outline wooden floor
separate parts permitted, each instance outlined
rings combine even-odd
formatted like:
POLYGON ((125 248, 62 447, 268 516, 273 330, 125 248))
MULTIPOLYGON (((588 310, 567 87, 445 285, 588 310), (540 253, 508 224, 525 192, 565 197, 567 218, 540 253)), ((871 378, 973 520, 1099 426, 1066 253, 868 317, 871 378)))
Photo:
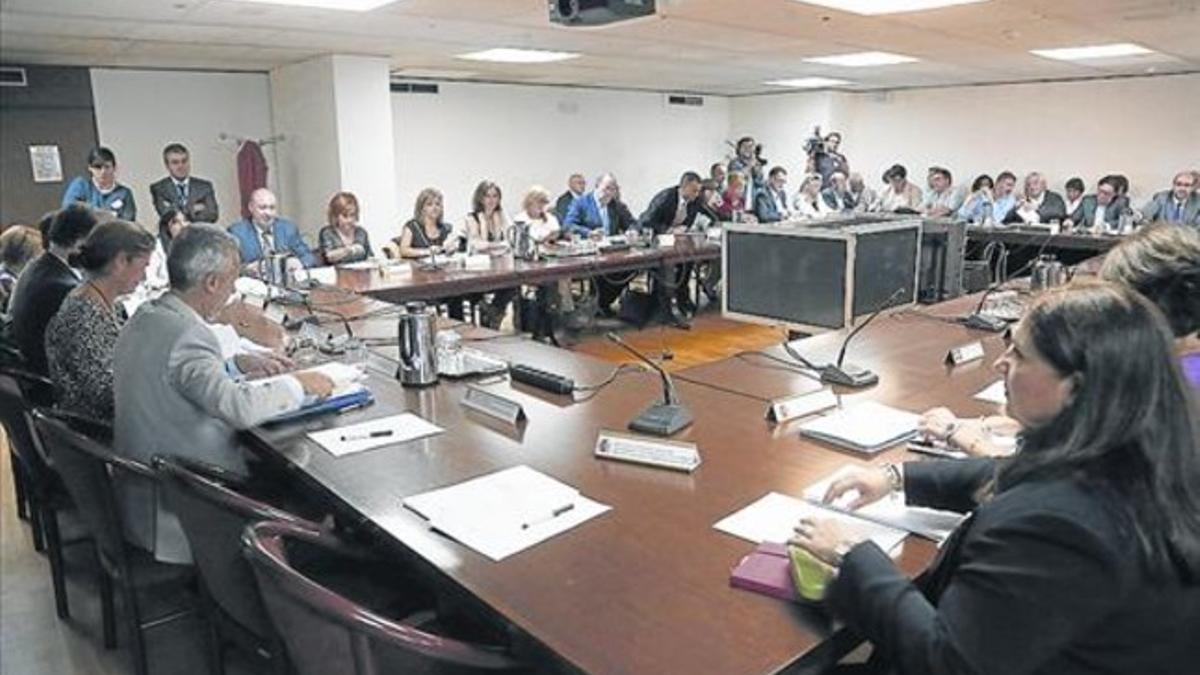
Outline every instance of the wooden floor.
MULTIPOLYGON (((28 525, 17 519, 6 443, 0 437, 0 675, 118 675, 132 672, 127 650, 106 651, 100 647, 100 613, 93 568, 85 545, 73 546, 68 552, 68 589, 73 619, 64 623, 55 616, 47 559, 33 550, 28 525)), ((607 330, 617 330, 632 345, 659 361, 665 348, 673 357, 661 361, 669 371, 726 358, 740 351, 759 349, 781 341, 780 330, 725 320, 711 306, 702 310, 689 331, 652 325, 640 331, 614 321, 604 322, 582 337, 571 349, 617 363, 635 360, 603 336, 607 330)), ((206 675, 202 626, 196 618, 153 630, 147 638, 152 675, 206 675)), ((234 663, 228 666, 228 675, 241 675, 252 672, 246 665, 234 663)), ((123 635, 120 643, 129 644, 123 635)))

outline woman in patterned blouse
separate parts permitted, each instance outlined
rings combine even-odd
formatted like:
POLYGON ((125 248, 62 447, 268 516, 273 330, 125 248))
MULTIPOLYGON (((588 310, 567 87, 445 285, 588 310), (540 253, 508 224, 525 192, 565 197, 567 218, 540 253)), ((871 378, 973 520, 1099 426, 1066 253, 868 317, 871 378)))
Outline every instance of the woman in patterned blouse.
POLYGON ((86 281, 69 294, 47 326, 45 341, 50 373, 60 406, 66 410, 104 421, 111 421, 114 409, 112 359, 121 324, 115 303, 117 297, 130 293, 143 281, 155 243, 154 237, 134 223, 117 220, 96 226, 71 261, 72 266, 84 272, 86 281))

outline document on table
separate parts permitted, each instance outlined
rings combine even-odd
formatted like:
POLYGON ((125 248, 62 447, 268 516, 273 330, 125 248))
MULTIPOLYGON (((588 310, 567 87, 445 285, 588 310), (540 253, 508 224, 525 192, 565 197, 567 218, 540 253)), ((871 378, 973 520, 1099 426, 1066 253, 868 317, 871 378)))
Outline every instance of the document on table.
POLYGON ((307 274, 309 278, 323 285, 335 285, 337 280, 337 269, 333 266, 322 266, 307 269, 307 274))
POLYGON ((765 542, 785 543, 794 535, 794 528, 802 517, 831 518, 839 521, 875 542, 882 550, 889 551, 907 535, 906 531, 882 524, 864 520, 793 497, 774 492, 771 492, 753 503, 719 521, 713 527, 718 530, 757 544, 765 542))
POLYGON ((857 491, 848 492, 833 503, 823 505, 822 500, 829 486, 833 481, 857 467, 848 464, 805 490, 803 499, 826 508, 841 511, 853 517, 901 529, 937 542, 943 541, 959 524, 964 515, 954 512, 906 505, 904 495, 900 493, 893 493, 879 501, 852 511, 847 507, 858 495, 857 491))
POLYGON ((309 438, 337 457, 388 445, 398 444, 443 433, 443 429, 412 413, 407 413, 380 418, 356 424, 309 433, 309 438))
POLYGON ((609 506, 589 499, 570 486, 524 465, 503 470, 447 487, 408 497, 402 501, 405 506, 428 520, 433 528, 494 561, 498 561, 575 527, 610 510, 609 506))
POLYGON ((1006 405, 1006 389, 1004 380, 998 380, 974 395, 975 399, 999 405, 1006 405))
POLYGON ((801 434, 861 452, 873 453, 905 440, 917 432, 918 415, 872 401, 865 401, 844 409, 837 410, 805 423, 799 427, 801 434))

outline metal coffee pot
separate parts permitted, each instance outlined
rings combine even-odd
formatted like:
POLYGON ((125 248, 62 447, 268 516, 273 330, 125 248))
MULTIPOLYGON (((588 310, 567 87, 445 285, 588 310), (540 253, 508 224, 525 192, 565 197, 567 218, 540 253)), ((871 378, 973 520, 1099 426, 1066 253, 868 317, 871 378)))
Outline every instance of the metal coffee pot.
POLYGON ((398 319, 399 365, 396 376, 403 386, 423 387, 437 383, 438 379, 436 347, 436 315, 421 302, 410 302, 405 305, 405 311, 398 319))
POLYGON ((505 237, 513 253, 514 257, 525 260, 538 260, 538 245, 532 235, 530 223, 513 223, 505 232, 505 237))
POLYGON ((1052 255, 1042 255, 1032 267, 1030 287, 1032 291, 1039 291, 1063 285, 1069 280, 1066 267, 1052 255))

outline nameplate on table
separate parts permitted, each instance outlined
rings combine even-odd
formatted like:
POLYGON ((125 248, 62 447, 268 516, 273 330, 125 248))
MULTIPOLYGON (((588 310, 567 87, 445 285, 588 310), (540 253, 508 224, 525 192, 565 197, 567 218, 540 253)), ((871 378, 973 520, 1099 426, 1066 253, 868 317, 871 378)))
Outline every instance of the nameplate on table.
POLYGON ((771 422, 781 423, 812 414, 833 407, 837 406, 837 398, 830 387, 826 386, 814 391, 792 396, 774 399, 770 403, 766 413, 766 419, 771 422))
POLYGON ((674 247, 676 244, 676 239, 674 234, 659 234, 656 239, 656 243, 658 247, 663 248, 674 247))
POLYGON ((523 408, 519 403, 472 385, 468 385, 466 394, 462 400, 462 405, 483 415, 500 421, 510 425, 516 425, 526 418, 523 408))
POLYGON ((973 342, 950 349, 945 358, 945 363, 952 366, 958 365, 983 358, 985 354, 981 340, 973 342))

